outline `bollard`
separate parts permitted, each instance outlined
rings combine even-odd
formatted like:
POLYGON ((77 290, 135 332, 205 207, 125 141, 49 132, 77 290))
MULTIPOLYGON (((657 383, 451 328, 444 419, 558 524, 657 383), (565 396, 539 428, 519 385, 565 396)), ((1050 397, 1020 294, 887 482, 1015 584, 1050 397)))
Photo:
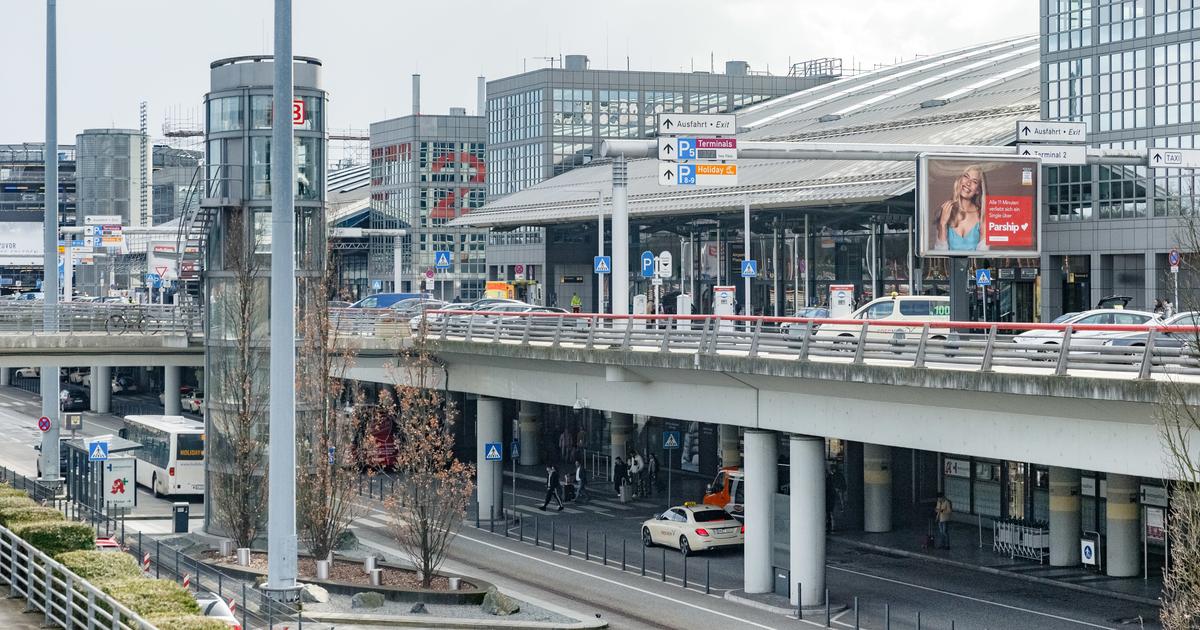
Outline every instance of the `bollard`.
POLYGON ((622 549, 621 560, 621 568, 622 572, 626 571, 626 540, 622 537, 621 551, 622 549))
POLYGON ((489 532, 494 534, 495 514, 495 505, 491 505, 489 511, 489 532))
POLYGON ((666 564, 666 549, 662 547, 661 564, 661 581, 666 583, 666 571, 667 573, 666 564))
POLYGON ((604 531, 602 540, 604 549, 603 554, 603 560, 602 562, 603 566, 607 566, 607 531, 604 531))
POLYGON ((855 630, 860 630, 859 615, 859 603, 858 598, 856 595, 854 598, 854 626, 855 630))
POLYGON ((590 561, 590 535, 589 531, 585 529, 585 561, 590 561))
POLYGON ((955 630, 955 621, 951 619, 950 630, 955 630))
POLYGON ((890 630, 890 604, 885 602, 885 630, 890 630))
POLYGON ((921 630, 922 626, 921 618, 921 614, 919 610, 916 613, 916 630, 921 630))
POLYGON ((568 523, 568 548, 567 555, 571 557, 573 550, 573 525, 568 523))
POLYGON ((556 522, 552 520, 551 525, 551 550, 552 552, 556 551, 556 522))
POLYGON ((706 595, 711 593, 710 586, 710 575, 711 563, 710 559, 706 559, 705 583, 705 587, 704 591, 706 595))
POLYGON ((828 589, 825 589, 824 597, 825 609, 825 627, 830 629, 831 625, 829 593, 828 589))
POLYGON ((155 557, 155 575, 156 579, 160 578, 161 554, 161 543, 160 539, 155 541, 156 546, 155 557))
POLYGON ((242 628, 248 628, 247 621, 247 607, 248 601, 246 597, 246 584, 247 583, 243 582, 241 587, 242 593, 242 628))
POLYGON ((509 524, 508 520, 507 511, 502 509, 502 516, 504 520, 503 526, 504 534, 505 538, 509 538, 509 524))
POLYGON ((796 586, 797 601, 796 608, 796 616, 798 620, 803 620, 802 607, 802 583, 797 581, 796 586))
POLYGON ((641 551, 641 557, 640 574, 643 578, 646 574, 646 548, 644 544, 640 545, 641 551))
POLYGON ((518 524, 519 542, 524 543, 523 529, 524 523, 524 519, 519 519, 518 524))
POLYGON ((540 521, 535 515, 535 547, 540 547, 540 521))
POLYGON ((682 584, 683 588, 688 589, 688 562, 687 564, 688 556, 683 554, 682 558, 683 562, 682 579, 682 584))

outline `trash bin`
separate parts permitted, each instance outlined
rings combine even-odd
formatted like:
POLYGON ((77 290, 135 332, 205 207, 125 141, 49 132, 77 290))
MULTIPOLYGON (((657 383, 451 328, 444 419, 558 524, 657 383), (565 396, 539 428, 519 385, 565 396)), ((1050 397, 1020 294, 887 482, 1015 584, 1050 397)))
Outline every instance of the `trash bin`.
POLYGON ((188 523, 190 508, 190 504, 186 502, 177 502, 173 504, 173 524, 174 522, 173 533, 177 534, 188 533, 188 523))
POLYGON ((773 590, 774 594, 785 597, 790 597, 791 593, 790 574, 790 569, 782 567, 773 567, 773 573, 774 577, 773 590))

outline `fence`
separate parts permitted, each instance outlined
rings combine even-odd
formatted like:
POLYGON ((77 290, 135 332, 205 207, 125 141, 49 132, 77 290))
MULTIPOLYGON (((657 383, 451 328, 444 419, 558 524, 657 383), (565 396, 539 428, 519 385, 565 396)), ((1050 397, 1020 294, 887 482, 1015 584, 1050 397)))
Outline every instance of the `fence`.
POLYGON ((99 333, 117 335, 126 334, 141 335, 185 334, 200 334, 203 330, 203 312, 196 305, 127 304, 84 302, 62 302, 57 305, 57 326, 48 333, 44 324, 45 310, 42 302, 19 303, 9 302, 0 307, 0 333, 14 333, 36 335, 45 334, 99 333))
POLYGON ((41 611, 44 615, 43 625, 54 625, 64 628, 107 628, 115 630, 154 630, 154 626, 85 580, 77 576, 49 556, 22 540, 5 527, 0 526, 0 571, 0 583, 8 584, 10 597, 23 597, 26 601, 28 611, 41 611))
POLYGON ((1013 519, 996 519, 994 523, 993 551, 999 553, 1006 553, 1013 557, 1019 557, 1034 560, 1042 563, 1049 555, 1050 537, 1048 525, 1044 523, 1032 523, 1028 521, 1013 519))
POLYGON ((512 344, 575 349, 686 354, 922 368, 933 367, 984 372, 1001 370, 1032 374, 1065 375, 1072 371, 1088 371, 1145 379, 1157 374, 1200 376, 1200 329, 1194 326, 1128 325, 1102 325, 960 322, 917 322, 694 315, 638 315, 630 316, 548 313, 497 313, 462 311, 430 311, 425 334, 431 338, 479 343, 512 344))

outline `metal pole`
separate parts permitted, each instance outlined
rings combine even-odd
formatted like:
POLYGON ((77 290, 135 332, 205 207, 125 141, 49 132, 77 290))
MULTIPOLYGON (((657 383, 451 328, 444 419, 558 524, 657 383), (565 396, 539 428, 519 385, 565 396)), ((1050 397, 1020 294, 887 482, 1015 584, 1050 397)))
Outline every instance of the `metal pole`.
POLYGON ((914 239, 914 222, 911 216, 908 220, 907 252, 908 287, 910 296, 915 294, 914 261, 913 253, 914 239))
POLYGON ((292 590, 296 587, 297 567, 297 545, 295 521, 295 307, 296 303, 294 241, 295 234, 293 125, 290 114, 293 100, 292 0, 274 0, 274 71, 271 175, 272 189, 272 229, 271 284, 269 430, 268 591, 292 590))
MULTIPOLYGON (((605 233, 604 224, 603 191, 597 190, 598 216, 597 255, 604 256, 604 240, 605 233)), ((597 313, 602 314, 606 313, 604 294, 604 274, 596 273, 597 285, 597 313)))
POLYGON ((613 307, 612 313, 616 315, 629 315, 629 309, 629 221, 627 195, 627 162, 621 155, 612 161, 612 217, 611 221, 612 237, 612 294, 611 298, 613 307))
POLYGON ((771 299, 773 316, 778 317, 782 315, 779 311, 780 296, 779 253, 780 253, 779 242, 779 232, 778 227, 774 227, 772 234, 772 285, 773 289, 771 299))
POLYGON ((394 292, 403 292, 403 268, 404 264, 403 241, 403 236, 394 236, 394 265, 393 270, 394 292))
MULTIPOLYGON (((748 197, 743 201, 744 217, 744 254, 743 261, 751 260, 751 238, 750 215, 750 202, 748 197)), ((748 276, 744 279, 744 302, 743 315, 749 316, 752 312, 751 307, 752 302, 751 295, 751 288, 752 278, 748 276)))
MULTIPOLYGON (((813 265, 810 248, 811 244, 810 217, 806 213, 805 218, 804 239, 804 294, 806 306, 813 301, 814 296, 809 294, 809 288, 810 280, 813 276, 813 265)), ((815 283, 813 287, 815 293, 815 283)))
MULTIPOLYGON (((43 284, 44 330, 48 333, 57 332, 57 317, 59 294, 57 270, 57 249, 59 216, 58 181, 57 86, 56 36, 56 0, 47 0, 46 29, 46 81, 44 169, 44 227, 43 284)), ((42 432, 40 457, 43 481, 57 482, 60 477, 59 462, 59 365, 43 363, 40 367, 40 383, 42 415, 50 419, 50 430, 42 432)))

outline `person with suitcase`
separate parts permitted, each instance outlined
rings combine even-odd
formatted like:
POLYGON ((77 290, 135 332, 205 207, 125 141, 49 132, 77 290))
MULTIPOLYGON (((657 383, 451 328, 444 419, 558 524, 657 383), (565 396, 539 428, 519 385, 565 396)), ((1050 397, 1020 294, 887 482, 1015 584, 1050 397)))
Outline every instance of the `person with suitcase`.
POLYGON ((935 513, 937 524, 937 537, 938 547, 942 549, 949 549, 948 526, 953 509, 952 503, 943 493, 939 493, 937 499, 935 506, 935 513))

